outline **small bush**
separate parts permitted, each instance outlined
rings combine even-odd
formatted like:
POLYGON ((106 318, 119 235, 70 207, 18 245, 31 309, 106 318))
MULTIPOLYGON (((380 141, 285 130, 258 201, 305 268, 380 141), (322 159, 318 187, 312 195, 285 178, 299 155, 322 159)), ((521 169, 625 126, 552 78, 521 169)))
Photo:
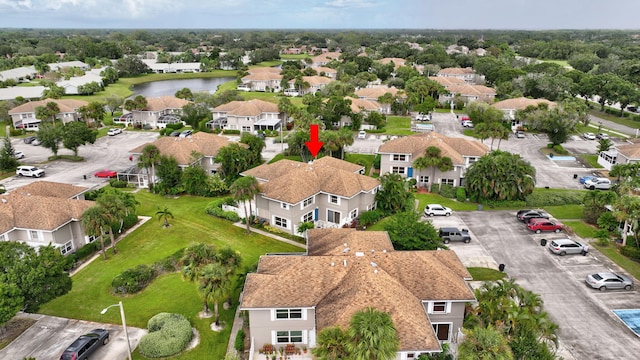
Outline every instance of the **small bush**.
POLYGON ((456 190, 456 198, 459 202, 463 202, 466 201, 466 189, 462 187, 458 187, 456 190))
POLYGON ((374 159, 373 163, 374 169, 378 170, 380 169, 381 161, 381 156, 382 155, 378 154, 374 157, 374 159))
POLYGON ((436 183, 432 183, 431 186, 430 192, 438 194, 440 193, 440 184, 436 183))
POLYGON ((452 185, 446 184, 441 184, 440 187, 440 195, 447 198, 455 198, 456 196, 456 187, 455 189, 452 185))
POLYGON ((183 316, 179 314, 165 313, 160 313, 149 319, 148 326, 149 333, 140 340, 139 347, 140 352, 146 357, 155 358, 166 357, 174 355, 184 350, 191 340, 193 334, 190 322, 183 316))
POLYGON ((174 272, 178 270, 178 263, 182 255, 183 250, 181 250, 172 255, 157 261, 152 265, 153 268, 156 273, 167 273, 174 272))
POLYGON ((97 242, 93 242, 83 246, 75 252, 75 259, 77 260, 81 260, 91 256, 92 255, 97 251, 99 250, 99 245, 97 242))
POLYGON ((119 294, 131 294, 139 292, 146 287, 157 274, 153 268, 147 265, 142 264, 133 268, 125 270, 124 272, 116 276, 112 281, 111 288, 114 293, 119 294))
POLYGON ((109 181, 109 185, 114 188, 126 188, 128 185, 127 181, 120 180, 116 179, 112 179, 109 181))
POLYGON ((205 212, 210 215, 226 219, 233 222, 237 222, 240 221, 240 216, 232 211, 225 211, 221 208, 223 204, 231 205, 235 205, 234 200, 230 197, 220 198, 209 203, 205 209, 205 212))
POLYGON ((371 211, 366 211, 360 214, 359 219, 360 223, 364 226, 368 226, 374 224, 379 221, 382 217, 383 215, 380 211, 376 210, 369 210, 371 211))
POLYGON ((245 332, 241 329, 239 330, 238 330, 234 345, 235 350, 236 350, 241 353, 244 352, 244 341, 246 336, 245 332))
POLYGON ((634 246, 626 245, 620 248, 620 252, 622 255, 634 260, 640 260, 640 248, 634 246))
POLYGON ((561 145, 553 145, 552 150, 553 148, 553 151, 559 154, 568 154, 568 151, 564 149, 561 145))
POLYGON ((571 204, 582 204, 584 197, 584 191, 558 191, 548 190, 550 191, 537 190, 527 196, 525 200, 527 206, 535 207, 550 206, 555 206, 571 204))
POLYGON ((223 132, 224 134, 229 135, 237 135, 241 133, 241 131, 239 130, 229 130, 225 129, 223 132))

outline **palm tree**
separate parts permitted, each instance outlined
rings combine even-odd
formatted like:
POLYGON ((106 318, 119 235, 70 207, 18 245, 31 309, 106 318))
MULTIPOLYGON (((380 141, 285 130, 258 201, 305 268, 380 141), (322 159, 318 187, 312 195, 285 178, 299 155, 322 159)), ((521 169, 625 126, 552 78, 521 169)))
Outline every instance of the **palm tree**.
POLYGON ((350 339, 346 346, 350 355, 349 359, 358 360, 388 360, 395 359, 399 346, 399 342, 394 324, 389 314, 370 307, 356 313, 352 316, 347 334, 350 339))
POLYGON ((159 150, 156 145, 151 144, 147 144, 143 149, 141 154, 139 158, 139 166, 147 169, 151 168, 151 173, 149 177, 150 188, 152 188, 155 183, 155 166, 160 160, 161 155, 159 150))
POLYGON ((335 360, 346 359, 348 354, 346 347, 348 340, 348 338, 344 331, 339 327, 328 327, 323 329, 318 333, 317 342, 317 346, 311 350, 312 354, 319 360, 335 360))
MULTIPOLYGON (((184 279, 191 282, 199 281, 202 268, 206 265, 214 262, 216 258, 216 252, 214 247, 203 243, 197 243, 189 246, 185 249, 182 258, 177 262, 182 268, 181 272, 184 279)), ((205 296, 203 303, 203 313, 206 315, 210 313, 208 306, 207 298, 205 296)))
POLYGON ((165 206, 162 210, 159 206, 155 214, 158 218, 159 220, 163 220, 163 227, 166 228, 170 226, 172 226, 171 225, 168 220, 169 219, 173 219, 174 215, 167 209, 169 208, 165 206))
POLYGON ((441 149, 435 146, 429 146, 425 151, 423 156, 418 158, 414 162, 414 167, 419 170, 425 169, 432 166, 432 175, 429 181, 433 185, 435 182, 435 178, 436 168, 442 172, 450 171, 454 169, 454 167, 451 158, 447 157, 442 157, 441 154, 442 153, 441 149))
POLYGON ((504 335, 498 330, 490 326, 486 328, 480 327, 475 327, 469 331, 466 331, 465 337, 458 347, 458 359, 463 360, 513 360, 513 354, 504 335))
POLYGON ((215 325, 219 327, 219 301, 223 300, 227 295, 230 288, 229 276, 225 267, 218 263, 211 263, 202 267, 199 272, 199 289, 204 299, 205 305, 211 300, 214 304, 214 311, 215 325))
POLYGON ((111 223, 118 222, 122 223, 123 219, 128 215, 128 208, 123 197, 119 196, 118 193, 123 193, 114 189, 109 191, 104 192, 96 199, 97 204, 105 210, 107 214, 109 214, 112 220, 108 227, 107 227, 114 253, 117 253, 116 242, 111 223))
POLYGON ((111 215, 107 211, 106 209, 98 205, 89 208, 83 212, 81 220, 83 226, 86 234, 90 236, 99 237, 100 239, 102 255, 106 261, 107 258, 104 242, 104 229, 110 226, 112 219, 111 215))
POLYGON ((245 220, 247 232, 249 234, 251 233, 250 222, 251 224, 252 217, 251 200, 260 192, 258 180, 252 176, 245 176, 237 179, 230 185, 230 191, 235 201, 242 201, 245 213, 245 220), (249 201, 249 211, 247 211, 246 201, 249 201))
POLYGON ((640 198, 634 195, 626 194, 619 197, 619 198, 614 205, 614 216, 620 221, 624 221, 624 224, 622 232, 622 246, 626 245, 629 226, 631 225, 631 230, 636 234, 639 227, 638 221, 638 217, 640 217, 640 198))
POLYGON ((340 147, 341 153, 341 159, 344 159, 345 150, 345 146, 349 146, 353 144, 354 142, 354 137, 352 131, 348 128, 344 127, 340 129, 339 129, 337 133, 338 138, 341 148, 340 147))

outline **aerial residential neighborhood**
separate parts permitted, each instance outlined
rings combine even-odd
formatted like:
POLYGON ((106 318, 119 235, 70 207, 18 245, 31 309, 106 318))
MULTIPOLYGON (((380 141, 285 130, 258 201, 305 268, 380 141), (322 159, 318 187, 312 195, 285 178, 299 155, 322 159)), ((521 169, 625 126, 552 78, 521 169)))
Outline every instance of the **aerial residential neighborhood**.
MULTIPOLYGON (((409 28, 362 30, 277 30, 194 29, 150 29, 115 26, 82 30, 57 25, 50 29, 0 28, 0 114, 3 124, 0 163, 0 359, 217 359, 232 360, 391 359, 396 360, 479 359, 635 359, 640 351, 640 236, 640 140, 640 80, 635 73, 638 32, 633 30, 422 30, 426 25, 409 28)), ((308 13, 323 13, 319 5, 308 13)))

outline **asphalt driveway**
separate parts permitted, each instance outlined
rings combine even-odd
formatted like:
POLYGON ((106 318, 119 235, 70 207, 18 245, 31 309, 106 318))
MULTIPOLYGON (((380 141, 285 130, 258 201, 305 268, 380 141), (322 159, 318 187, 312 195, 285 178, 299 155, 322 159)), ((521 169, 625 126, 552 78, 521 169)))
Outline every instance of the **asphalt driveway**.
POLYGON ((449 247, 458 253, 465 266, 478 266, 476 257, 491 258, 497 263, 505 265, 505 272, 519 284, 542 297, 545 309, 560 327, 559 336, 563 357, 578 359, 636 359, 640 353, 640 339, 619 320, 611 311, 615 309, 640 309, 640 282, 636 279, 636 289, 629 291, 612 291, 602 292, 587 287, 583 281, 588 274, 605 270, 622 271, 619 267, 592 247, 588 256, 570 255, 562 257, 553 254, 540 244, 540 239, 562 238, 564 234, 547 233, 535 234, 527 230, 523 224, 515 219, 515 211, 472 211, 468 212, 458 212, 449 218, 439 217, 432 218, 435 228, 454 225, 470 229, 472 236, 471 244, 450 243, 449 247))

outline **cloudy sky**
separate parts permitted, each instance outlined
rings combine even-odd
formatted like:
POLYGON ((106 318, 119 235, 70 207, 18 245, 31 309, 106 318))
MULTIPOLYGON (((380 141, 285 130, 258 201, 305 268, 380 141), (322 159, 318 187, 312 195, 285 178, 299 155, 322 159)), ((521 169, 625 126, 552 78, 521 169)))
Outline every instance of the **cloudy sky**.
POLYGON ((618 0, 605 2, 597 0, 0 0, 0 27, 23 28, 161 28, 260 29, 264 28, 277 29, 360 29, 364 28, 385 29, 405 28, 418 29, 640 29, 640 0, 618 0))

